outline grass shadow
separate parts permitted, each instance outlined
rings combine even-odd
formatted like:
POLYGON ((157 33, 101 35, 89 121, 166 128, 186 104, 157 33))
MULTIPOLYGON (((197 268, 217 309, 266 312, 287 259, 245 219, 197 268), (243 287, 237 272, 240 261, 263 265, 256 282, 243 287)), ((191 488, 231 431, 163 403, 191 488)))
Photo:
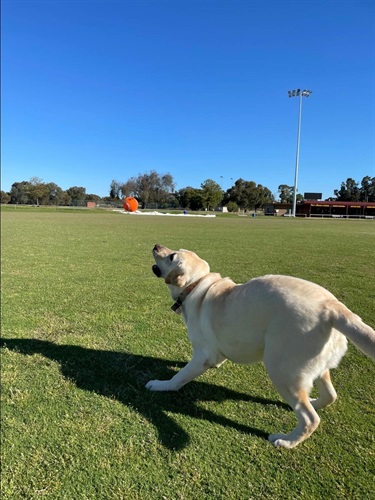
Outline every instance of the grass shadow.
POLYGON ((189 443, 189 436, 167 413, 183 414, 195 418, 203 419, 224 426, 228 426, 239 431, 267 439, 268 435, 265 431, 241 424, 197 406, 197 402, 208 401, 240 400, 267 405, 274 405, 284 408, 290 408, 284 403, 252 396, 208 383, 193 381, 178 392, 149 392, 144 386, 149 379, 167 379, 175 374, 175 367, 181 368, 184 363, 152 357, 136 355, 124 352, 98 350, 69 345, 60 345, 47 341, 35 339, 3 339, 0 346, 24 355, 40 354, 48 359, 58 362, 63 376, 73 381, 79 388, 99 394, 106 397, 113 398, 137 411, 150 421, 157 428, 160 441, 166 448, 176 450, 184 448, 189 443))

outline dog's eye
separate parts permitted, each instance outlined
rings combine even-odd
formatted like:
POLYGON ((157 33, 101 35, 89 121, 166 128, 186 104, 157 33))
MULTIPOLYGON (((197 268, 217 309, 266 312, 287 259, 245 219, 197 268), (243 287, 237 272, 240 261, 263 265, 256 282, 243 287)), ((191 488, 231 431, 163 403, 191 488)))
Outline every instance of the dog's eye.
POLYGON ((173 261, 174 257, 176 254, 174 253, 172 253, 169 258, 170 258, 170 261, 173 261))

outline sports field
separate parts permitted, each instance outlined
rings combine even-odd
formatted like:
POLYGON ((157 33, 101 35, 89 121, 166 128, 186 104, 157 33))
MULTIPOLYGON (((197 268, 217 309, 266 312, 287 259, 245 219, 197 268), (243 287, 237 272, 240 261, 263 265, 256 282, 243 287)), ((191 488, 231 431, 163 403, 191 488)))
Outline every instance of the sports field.
POLYGON ((327 288, 369 324, 375 328, 375 221, 323 220, 276 218, 219 217, 208 219, 128 216, 113 212, 2 208, 2 458, 2 499, 40 498, 61 499, 310 499, 366 499, 374 495, 375 449, 375 364, 350 345, 348 353, 331 376, 339 397, 334 405, 319 412, 323 422, 313 436, 294 450, 276 449, 266 440, 269 433, 293 429, 296 417, 281 400, 269 380, 262 365, 240 366, 228 362, 218 370, 212 370, 176 393, 150 393, 143 387, 150 378, 170 378, 189 358, 191 351, 182 319, 169 310, 172 303, 166 286, 151 273, 153 244, 192 249, 209 262, 212 270, 239 282, 267 273, 287 274, 315 281, 327 288))

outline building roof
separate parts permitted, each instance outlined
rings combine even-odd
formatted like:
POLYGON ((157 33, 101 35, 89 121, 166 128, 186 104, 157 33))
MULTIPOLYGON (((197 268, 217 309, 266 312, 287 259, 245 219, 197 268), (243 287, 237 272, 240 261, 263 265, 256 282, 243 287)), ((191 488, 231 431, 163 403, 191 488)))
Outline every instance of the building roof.
POLYGON ((299 202, 299 205, 323 206, 334 206, 339 207, 337 206, 346 207, 346 206, 353 207, 375 207, 375 202, 369 202, 347 201, 319 201, 309 200, 306 200, 299 202))

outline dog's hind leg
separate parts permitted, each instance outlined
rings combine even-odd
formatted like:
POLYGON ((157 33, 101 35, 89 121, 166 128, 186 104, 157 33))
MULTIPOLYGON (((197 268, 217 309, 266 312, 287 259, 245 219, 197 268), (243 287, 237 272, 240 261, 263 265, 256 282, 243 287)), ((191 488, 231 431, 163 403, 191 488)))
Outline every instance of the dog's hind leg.
POLYGON ((292 407, 298 419, 298 425, 288 434, 279 434, 277 433, 269 435, 269 440, 274 446, 278 447, 293 448, 308 438, 313 433, 320 423, 320 419, 318 415, 309 400, 309 394, 304 388, 292 395, 289 391, 280 391, 279 387, 279 391, 284 398, 292 407))
POLYGON ((328 369, 314 382, 318 390, 319 394, 318 398, 311 400, 311 403, 315 410, 321 409, 326 407, 332 404, 337 398, 337 394, 332 384, 329 371, 328 369))
POLYGON ((296 380, 294 380, 284 373, 280 373, 278 369, 275 369, 275 365, 266 364, 266 368, 275 387, 288 404, 293 408, 298 420, 298 425, 288 434, 278 434, 280 433, 271 434, 268 438, 271 443, 277 447, 293 448, 308 438, 319 425, 320 419, 309 399, 309 395, 312 385, 309 380, 300 377, 296 380))

